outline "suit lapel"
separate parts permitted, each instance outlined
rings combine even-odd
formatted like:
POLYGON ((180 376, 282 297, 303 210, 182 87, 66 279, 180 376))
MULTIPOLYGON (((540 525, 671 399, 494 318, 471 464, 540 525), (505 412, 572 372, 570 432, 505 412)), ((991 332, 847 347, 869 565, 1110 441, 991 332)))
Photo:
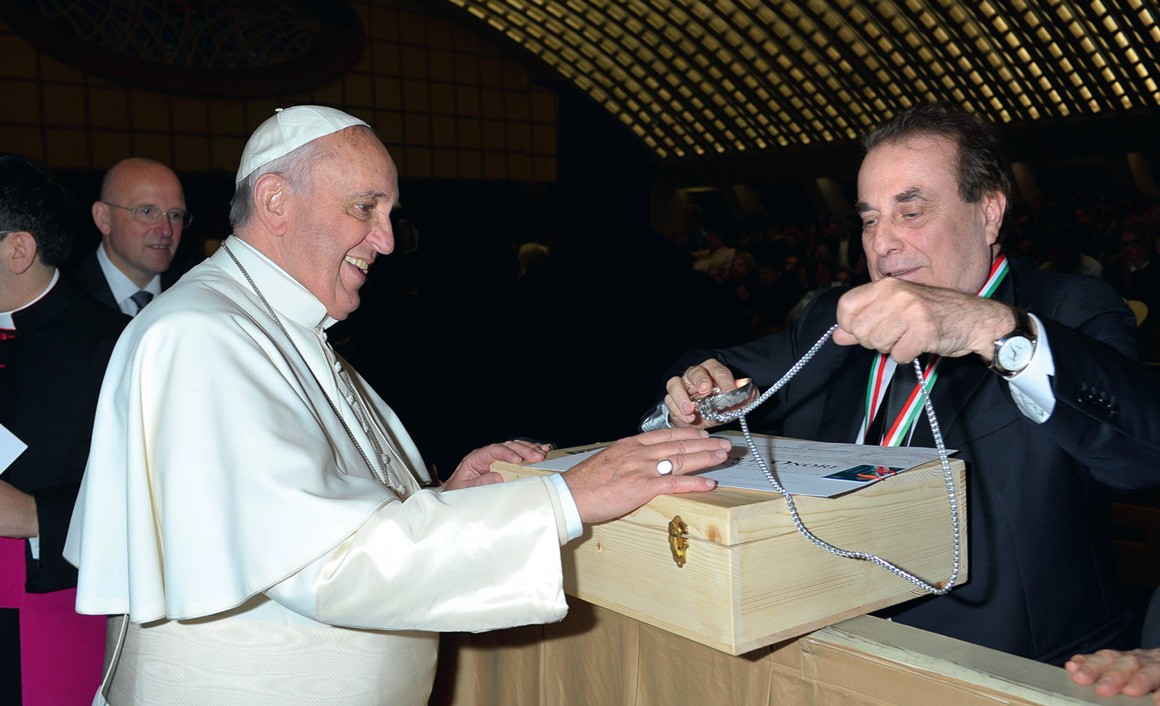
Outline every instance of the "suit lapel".
POLYGON ((871 351, 856 346, 846 348, 844 362, 833 371, 831 383, 819 389, 825 397, 824 406, 817 438, 823 441, 853 443, 857 436, 864 414, 866 388, 874 355, 871 351))
POLYGON ((99 303, 119 312, 119 306, 105 277, 96 254, 95 249, 73 273, 74 280, 81 290, 99 303))
MULTIPOLYGON (((939 367, 939 377, 932 393, 932 402, 940 429, 948 446, 953 446, 952 439, 962 438, 958 427, 961 415, 969 408, 971 399, 982 392, 981 388, 992 374, 973 356, 943 359, 939 367)), ((936 446, 932 430, 923 409, 909 445, 929 447, 936 446)))

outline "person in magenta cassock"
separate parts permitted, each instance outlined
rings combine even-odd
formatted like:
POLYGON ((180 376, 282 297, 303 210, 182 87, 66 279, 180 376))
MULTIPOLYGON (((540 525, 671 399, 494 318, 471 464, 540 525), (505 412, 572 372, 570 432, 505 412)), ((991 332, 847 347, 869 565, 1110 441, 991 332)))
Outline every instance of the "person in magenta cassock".
POLYGON ((77 573, 61 554, 85 464, 99 385, 113 346, 128 317, 101 307, 73 288, 57 269, 68 255, 72 243, 71 196, 34 163, 17 155, 0 153, 0 425, 25 447, 10 464, 0 459, 0 703, 33 706, 87 703, 100 679, 105 631, 104 617, 77 615, 74 609, 77 573))

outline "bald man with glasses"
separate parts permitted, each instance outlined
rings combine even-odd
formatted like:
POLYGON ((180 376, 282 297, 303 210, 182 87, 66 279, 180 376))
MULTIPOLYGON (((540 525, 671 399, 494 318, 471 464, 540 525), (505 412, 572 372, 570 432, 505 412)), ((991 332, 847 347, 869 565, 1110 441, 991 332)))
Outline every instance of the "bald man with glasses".
POLYGON ((94 223, 103 236, 101 245, 79 265, 73 275, 80 288, 99 302, 133 317, 176 278, 167 275, 184 231, 192 222, 192 215, 187 209, 182 185, 175 173, 165 165, 152 159, 130 158, 117 163, 105 174, 99 199, 91 208, 94 223))

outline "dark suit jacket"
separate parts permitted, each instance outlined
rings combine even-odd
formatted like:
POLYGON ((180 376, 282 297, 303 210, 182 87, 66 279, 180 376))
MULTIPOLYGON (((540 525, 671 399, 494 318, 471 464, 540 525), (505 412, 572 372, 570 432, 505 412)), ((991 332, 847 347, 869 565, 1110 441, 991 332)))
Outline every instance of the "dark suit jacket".
MULTIPOLYGON (((69 274, 74 284, 89 297, 97 302, 118 312, 120 309, 97 258, 97 252, 95 249, 80 262, 69 274)), ((161 287, 163 291, 173 284, 177 278, 172 269, 161 275, 161 287)))
MULTIPOLYGON (((1055 362, 1053 415, 1043 424, 1035 424, 1017 409, 1005 380, 988 370, 978 356, 944 359, 931 399, 946 443, 967 463, 970 581, 944 597, 928 597, 904 604, 889 613, 899 622, 1041 661, 1059 663, 1075 653, 1123 645, 1131 619, 1109 577, 1111 553, 1103 488, 1130 489, 1160 483, 1160 377, 1136 362, 1133 317, 1113 290, 1097 278, 1037 272, 1010 273, 994 297, 1030 310, 1043 321, 1055 362)), ((801 372, 748 420, 752 430, 798 438, 851 443, 862 421, 868 376, 874 353, 858 346, 842 347, 829 342, 801 372)), ((820 295, 795 328, 752 343, 721 351, 694 351, 673 365, 674 373, 714 356, 740 376, 751 376, 762 390, 770 388, 833 323, 840 290, 820 295)), ((935 446, 929 426, 924 417, 914 431, 913 446, 935 446)))
POLYGON ((29 553, 27 591, 46 592, 76 586, 76 570, 62 558, 62 550, 87 457, 96 402, 105 368, 117 337, 130 318, 93 303, 76 291, 63 276, 52 290, 35 305, 14 314, 15 331, 0 330, 0 422, 29 446, 0 477, 36 500, 40 533, 40 560, 34 561, 29 553))

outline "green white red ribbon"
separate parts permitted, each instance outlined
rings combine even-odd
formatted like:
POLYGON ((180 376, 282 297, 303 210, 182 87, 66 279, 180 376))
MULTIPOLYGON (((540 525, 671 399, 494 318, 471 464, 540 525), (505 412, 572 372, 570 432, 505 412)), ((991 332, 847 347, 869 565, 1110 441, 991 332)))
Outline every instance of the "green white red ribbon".
MULTIPOLYGON (((882 400, 895 364, 891 362, 886 354, 879 354, 875 359, 871 369, 867 388, 864 420, 859 434, 865 444, 864 436, 869 423, 882 400)), ((916 383, 902 410, 886 430, 880 445, 887 446, 900 446, 907 438, 922 408, 921 384, 916 383)), ((979 297, 990 298, 1008 273, 1010 268, 1004 255, 1000 254, 993 262, 988 278, 978 292, 979 297)), ((938 367, 942 357, 934 354, 922 373, 928 391, 932 391, 938 379, 938 367)))

